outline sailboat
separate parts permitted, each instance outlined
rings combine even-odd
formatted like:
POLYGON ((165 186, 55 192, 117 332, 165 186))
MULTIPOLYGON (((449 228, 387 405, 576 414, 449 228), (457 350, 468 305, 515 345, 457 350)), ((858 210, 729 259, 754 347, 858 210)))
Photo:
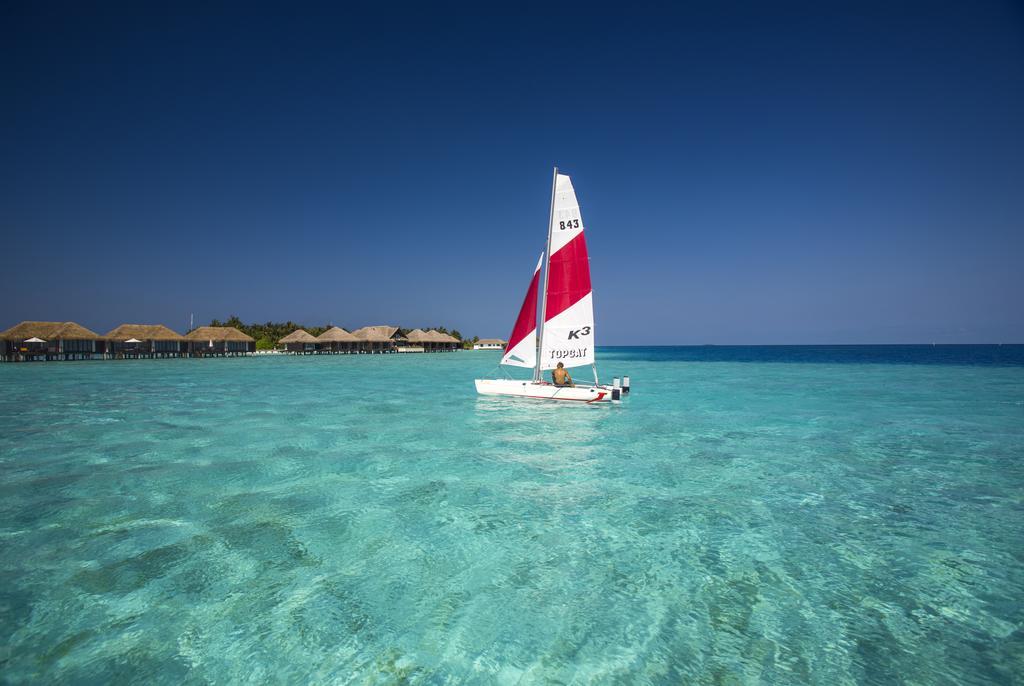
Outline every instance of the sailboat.
POLYGON ((549 216, 547 248, 538 261, 500 364, 533 369, 533 379, 475 379, 476 390, 481 394, 591 403, 601 403, 620 399, 621 389, 617 381, 613 386, 600 385, 597 373, 594 342, 595 327, 589 261, 582 218, 570 176, 560 173, 556 167, 553 174, 551 208, 549 216), (559 386, 544 380, 543 372, 557 367, 560 362, 567 368, 591 365, 594 377, 594 385, 559 386), (541 314, 539 327, 537 323, 538 287, 542 266, 546 266, 540 297, 541 314))

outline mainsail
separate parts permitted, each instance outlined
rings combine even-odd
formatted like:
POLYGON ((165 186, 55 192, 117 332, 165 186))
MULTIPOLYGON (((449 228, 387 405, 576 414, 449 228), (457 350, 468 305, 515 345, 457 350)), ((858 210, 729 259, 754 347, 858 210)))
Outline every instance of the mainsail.
POLYGON ((589 262, 582 218, 570 176, 556 173, 550 232, 549 254, 546 281, 546 295, 541 343, 540 370, 554 369, 560 361, 567 367, 594 364, 594 319, 589 262))
POLYGON ((537 299, 539 275, 544 256, 542 252, 529 286, 528 290, 502 358, 501 364, 531 368, 535 367, 537 344, 536 336, 537 322, 537 299))

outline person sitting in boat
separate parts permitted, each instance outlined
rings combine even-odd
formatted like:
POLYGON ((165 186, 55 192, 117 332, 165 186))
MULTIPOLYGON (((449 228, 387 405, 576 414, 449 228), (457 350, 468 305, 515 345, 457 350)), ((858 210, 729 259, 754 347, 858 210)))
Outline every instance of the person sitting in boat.
POLYGON ((553 383, 557 386, 565 386, 574 387, 573 381, 567 370, 564 368, 564 364, 562 362, 558 362, 557 367, 552 372, 553 383))

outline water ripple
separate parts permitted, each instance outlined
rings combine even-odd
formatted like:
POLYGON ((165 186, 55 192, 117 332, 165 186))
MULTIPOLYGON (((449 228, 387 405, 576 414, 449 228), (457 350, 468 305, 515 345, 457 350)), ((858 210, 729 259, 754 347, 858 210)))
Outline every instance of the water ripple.
POLYGON ((880 365, 832 359, 857 352, 827 350, 825 360, 780 364, 747 358, 705 362, 656 350, 607 354, 611 372, 632 374, 635 392, 621 407, 580 408, 475 396, 471 380, 494 369, 495 354, 230 360, 175 360, 138 364, 3 365, 0 369, 0 542, 0 616, 3 680, 13 683, 708 683, 1011 683, 1024 672, 1024 515, 1024 370, 995 358, 967 366, 946 363, 943 350, 921 365, 907 364, 906 349, 880 365))

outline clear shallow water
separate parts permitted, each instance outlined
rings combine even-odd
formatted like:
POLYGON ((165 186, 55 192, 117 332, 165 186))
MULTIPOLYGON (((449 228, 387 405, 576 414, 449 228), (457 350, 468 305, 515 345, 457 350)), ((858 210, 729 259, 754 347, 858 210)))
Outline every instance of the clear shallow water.
POLYGON ((478 397, 471 379, 494 374, 498 353, 0 365, 0 673, 6 682, 299 683, 1014 683, 1024 674, 1024 347, 945 350, 899 348, 867 350, 750 348, 611 349, 602 354, 603 373, 630 373, 635 391, 623 406, 597 408, 478 397))

